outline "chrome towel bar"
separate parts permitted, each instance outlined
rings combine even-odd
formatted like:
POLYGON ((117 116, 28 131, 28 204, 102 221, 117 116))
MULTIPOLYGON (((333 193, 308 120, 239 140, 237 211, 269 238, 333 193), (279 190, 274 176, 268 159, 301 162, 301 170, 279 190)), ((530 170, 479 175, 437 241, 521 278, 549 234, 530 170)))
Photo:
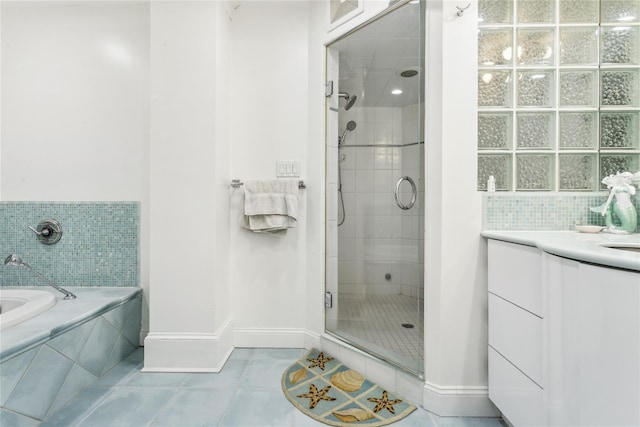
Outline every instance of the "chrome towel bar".
MULTIPOLYGON (((244 184, 241 180, 237 179, 233 179, 231 182, 231 187, 236 188, 238 188, 244 184)), ((306 185, 304 181, 302 180, 300 180, 298 184, 299 189, 306 189, 306 185)))

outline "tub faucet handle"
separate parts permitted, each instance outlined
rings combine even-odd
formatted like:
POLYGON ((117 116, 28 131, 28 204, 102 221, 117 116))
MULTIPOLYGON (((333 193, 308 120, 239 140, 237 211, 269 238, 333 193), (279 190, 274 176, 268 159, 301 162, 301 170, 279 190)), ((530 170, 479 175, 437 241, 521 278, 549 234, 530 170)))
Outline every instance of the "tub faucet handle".
POLYGON ((53 219, 45 219, 38 224, 37 228, 30 226, 27 227, 36 234, 39 241, 43 243, 48 245, 57 243, 61 239, 63 231, 61 224, 57 221, 53 219))
POLYGON ((49 236, 51 234, 51 230, 47 227, 43 228, 42 231, 39 231, 32 227, 33 226, 29 226, 27 227, 37 235, 46 237, 49 236))

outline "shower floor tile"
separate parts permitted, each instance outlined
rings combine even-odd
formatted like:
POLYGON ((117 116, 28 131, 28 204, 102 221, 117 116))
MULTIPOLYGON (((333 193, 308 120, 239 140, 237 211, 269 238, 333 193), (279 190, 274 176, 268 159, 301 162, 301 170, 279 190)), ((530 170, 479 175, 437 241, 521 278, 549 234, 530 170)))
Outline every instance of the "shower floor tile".
POLYGON ((334 333, 346 339, 355 345, 369 349, 383 358, 400 364, 414 371, 420 371, 423 363, 424 331, 423 300, 403 295, 378 295, 338 294, 338 319, 337 328, 334 333))

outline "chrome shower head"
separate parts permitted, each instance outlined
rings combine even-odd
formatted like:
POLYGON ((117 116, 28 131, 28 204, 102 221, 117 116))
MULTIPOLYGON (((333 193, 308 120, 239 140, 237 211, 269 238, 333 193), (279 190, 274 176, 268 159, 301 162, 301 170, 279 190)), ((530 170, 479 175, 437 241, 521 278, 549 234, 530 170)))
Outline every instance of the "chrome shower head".
POLYGON ((355 121, 351 120, 347 124, 345 129, 342 134, 339 138, 339 145, 343 144, 346 138, 347 134, 355 129, 357 125, 355 121))
POLYGON ((357 97, 356 95, 352 95, 347 99, 347 103, 345 106, 345 110, 348 110, 353 107, 357 99, 357 97))
POLYGON ((353 107, 357 99, 357 95, 349 95, 348 93, 344 92, 339 92, 339 97, 340 97, 344 98, 347 102, 345 106, 345 110, 349 111, 348 110, 353 107))
POLYGON ((23 267, 27 265, 26 264, 20 257, 15 254, 10 254, 5 260, 4 264, 8 266, 19 266, 23 267))

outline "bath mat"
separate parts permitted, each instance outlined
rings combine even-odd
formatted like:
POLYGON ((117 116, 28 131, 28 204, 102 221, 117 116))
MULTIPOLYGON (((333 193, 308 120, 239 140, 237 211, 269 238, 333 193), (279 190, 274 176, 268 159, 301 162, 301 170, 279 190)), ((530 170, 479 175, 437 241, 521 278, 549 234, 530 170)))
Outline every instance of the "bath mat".
POLYGON ((351 426, 355 425, 378 426, 388 425, 405 417, 417 408, 416 407, 360 375, 326 353, 313 348, 309 353, 289 367, 283 374, 281 383, 285 396, 296 408, 317 421, 334 426, 351 426))

